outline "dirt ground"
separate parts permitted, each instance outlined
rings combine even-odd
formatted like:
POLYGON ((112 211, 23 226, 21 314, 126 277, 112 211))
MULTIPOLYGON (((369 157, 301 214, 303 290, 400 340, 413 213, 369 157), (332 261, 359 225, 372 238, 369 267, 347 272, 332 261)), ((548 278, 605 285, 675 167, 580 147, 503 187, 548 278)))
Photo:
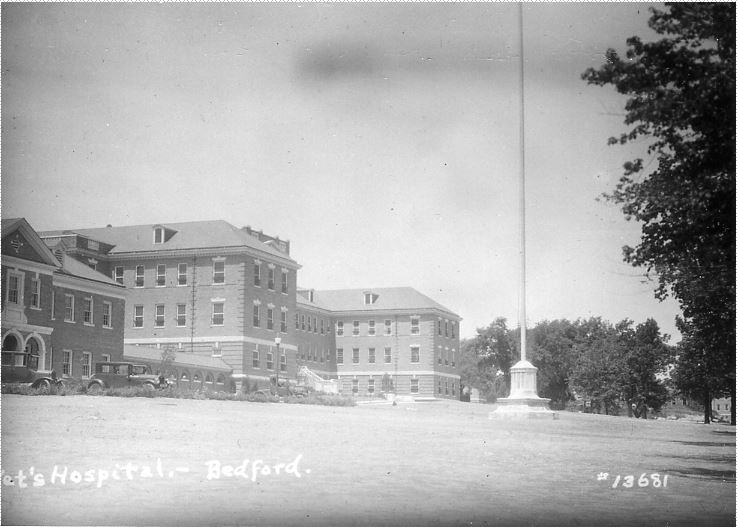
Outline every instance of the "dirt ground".
POLYGON ((490 406, 449 401, 392 406, 328 407, 240 402, 76 396, 37 397, 2 395, 2 525, 26 525, 466 525, 668 525, 735 525, 735 427, 564 413, 556 421, 489 421, 490 406))

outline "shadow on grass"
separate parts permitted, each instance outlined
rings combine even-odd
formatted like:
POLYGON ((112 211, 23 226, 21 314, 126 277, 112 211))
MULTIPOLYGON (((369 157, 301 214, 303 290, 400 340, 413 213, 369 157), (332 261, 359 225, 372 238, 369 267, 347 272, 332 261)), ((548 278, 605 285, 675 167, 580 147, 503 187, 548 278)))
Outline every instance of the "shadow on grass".
POLYGON ((734 447, 734 442, 730 443, 720 442, 709 442, 677 441, 670 441, 672 442, 692 446, 718 447, 734 447))
POLYGON ((724 481, 726 480, 734 482, 735 480, 735 470, 719 470, 695 467, 693 468, 669 469, 662 471, 665 473, 672 475, 695 479, 724 481))

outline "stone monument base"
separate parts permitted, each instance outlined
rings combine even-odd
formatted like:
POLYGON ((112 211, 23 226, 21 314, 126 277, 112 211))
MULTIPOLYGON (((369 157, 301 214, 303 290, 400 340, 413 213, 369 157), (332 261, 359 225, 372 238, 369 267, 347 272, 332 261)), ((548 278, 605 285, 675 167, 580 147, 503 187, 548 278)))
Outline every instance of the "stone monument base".
POLYGON ((558 419, 558 414, 547 407, 550 399, 535 397, 528 397, 514 398, 510 397, 506 398, 497 399, 498 408, 488 414, 490 419, 507 418, 529 418, 558 419))

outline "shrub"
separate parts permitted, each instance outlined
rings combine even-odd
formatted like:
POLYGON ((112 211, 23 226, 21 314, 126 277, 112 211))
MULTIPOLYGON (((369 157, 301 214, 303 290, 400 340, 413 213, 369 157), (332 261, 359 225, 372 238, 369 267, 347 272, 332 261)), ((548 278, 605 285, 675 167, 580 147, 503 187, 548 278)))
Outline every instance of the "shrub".
POLYGON ((355 400, 350 396, 336 395, 331 395, 309 394, 308 396, 302 397, 290 396, 284 399, 284 402, 290 404, 305 404, 331 406, 355 406, 356 404, 355 400))

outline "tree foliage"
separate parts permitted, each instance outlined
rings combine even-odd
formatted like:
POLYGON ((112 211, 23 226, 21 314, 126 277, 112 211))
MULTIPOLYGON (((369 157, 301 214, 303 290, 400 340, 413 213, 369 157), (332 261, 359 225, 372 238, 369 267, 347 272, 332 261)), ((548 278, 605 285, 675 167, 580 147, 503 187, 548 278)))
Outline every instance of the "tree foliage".
MULTIPOLYGON (((650 27, 665 38, 645 43, 636 36, 627 40, 628 49, 624 59, 611 49, 606 52, 606 63, 598 69, 586 69, 582 78, 595 85, 613 85, 619 93, 627 95, 625 124, 631 126, 630 130, 609 142, 623 144, 638 139, 650 140, 648 151, 658 163, 649 171, 641 158, 624 164, 624 174, 608 199, 621 206, 626 218, 642 223, 642 238, 636 247, 624 247, 624 260, 657 277, 656 297, 662 299, 671 294, 680 302, 683 316, 679 321, 681 331, 689 334, 689 342, 683 353, 709 354, 713 373, 721 370, 722 376, 705 373, 701 380, 712 383, 712 391, 723 391, 729 380, 734 383, 735 313, 735 288, 734 273, 735 249, 735 3, 673 3, 665 10, 651 9, 650 27)), ((679 367, 698 362, 685 357, 679 367)))

